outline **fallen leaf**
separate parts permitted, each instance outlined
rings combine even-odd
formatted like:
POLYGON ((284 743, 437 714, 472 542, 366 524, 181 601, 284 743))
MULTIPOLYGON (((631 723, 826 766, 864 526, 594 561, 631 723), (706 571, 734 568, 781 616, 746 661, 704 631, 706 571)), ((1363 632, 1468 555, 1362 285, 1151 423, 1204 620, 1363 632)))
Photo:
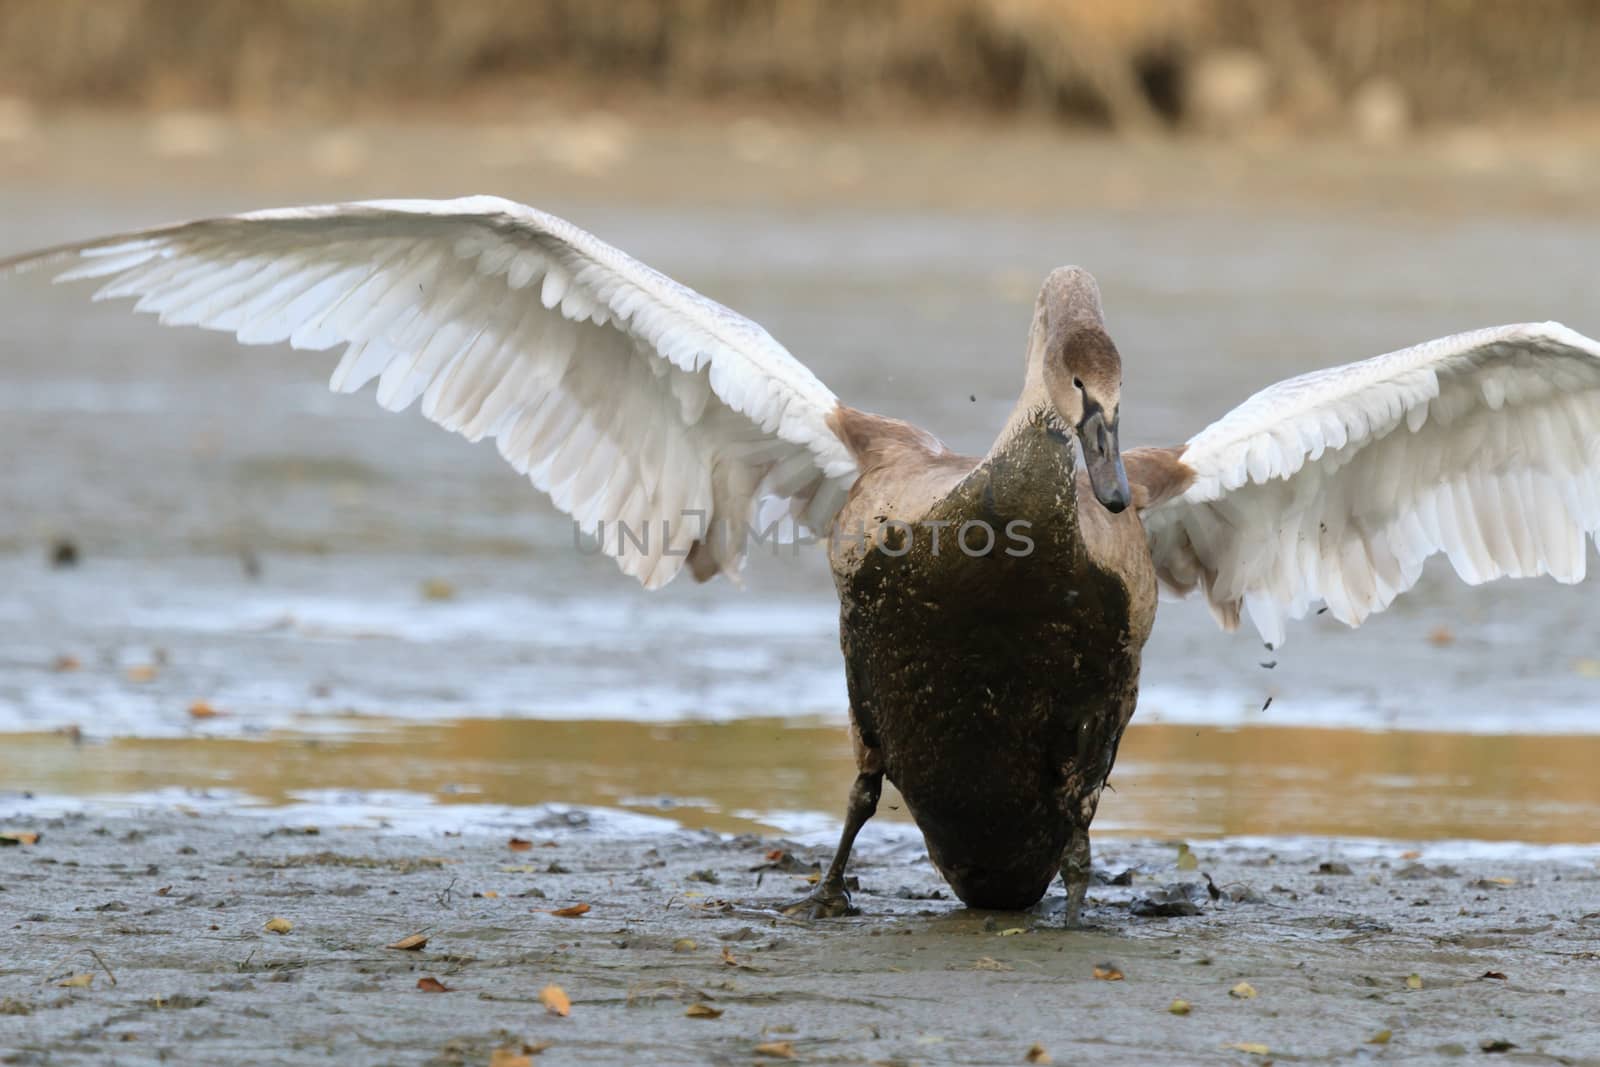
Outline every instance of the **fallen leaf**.
POLYGON ((1257 997, 1257 991, 1247 982, 1242 981, 1233 986, 1229 991, 1229 996, 1238 999, 1251 999, 1257 997))
POLYGON ((560 986, 551 984, 546 986, 539 992, 539 999, 549 1013, 563 1017, 570 1016, 571 1005, 570 998, 560 986))
POLYGON ((1517 879, 1510 877, 1494 877, 1481 880, 1497 886, 1509 886, 1517 884, 1517 879))
POLYGON ((1408 989, 1419 990, 1423 988, 1423 981, 1419 974, 1411 974, 1406 978, 1405 983, 1408 989))
POLYGON ((502 873, 523 874, 539 873, 539 869, 535 865, 527 864, 511 865, 503 866, 499 869, 502 873))
POLYGON ((40 834, 34 831, 6 830, 0 832, 0 846, 34 845, 40 840, 40 834))
POLYGON ((508 847, 513 851, 526 851, 531 850, 533 846, 531 841, 513 836, 508 842, 508 847))
POLYGON ((794 1059, 796 1054, 792 1042, 788 1041, 777 1041, 758 1044, 754 1050, 757 1054, 773 1056, 788 1059, 794 1059))
POLYGON ((532 1067, 531 1057, 515 1049, 509 1048, 497 1048, 491 1052, 489 1067, 532 1067))
POLYGON ((1026 933, 1025 928, 1017 928, 1007 928, 999 931, 997 936, 1006 937, 1013 936, 1026 933))
POLYGON ((1480 977, 1484 979, 1503 980, 1508 980, 1508 975, 1502 972, 1490 970, 1485 973, 1480 977))
POLYGON ((1406 850, 1399 855, 1401 859, 1410 861, 1420 859, 1422 854, 1420 850, 1406 850))
POLYGON ((431 977, 423 977, 418 980, 416 988, 424 992, 431 993, 444 993, 452 991, 450 988, 440 981, 431 977))
POLYGON ((579 903, 565 907, 549 910, 549 914, 557 917, 572 918, 580 917, 591 911, 591 906, 586 903, 579 903))
POLYGON ((201 720, 218 717, 222 713, 205 701, 197 700, 189 706, 188 713, 191 718, 201 720))
POLYGON ((722 961, 725 965, 737 967, 740 963, 728 947, 723 947, 721 956, 722 961))
POLYGON ((692 1018, 717 1019, 723 1014, 722 1010, 703 1003, 693 1003, 686 1009, 685 1015, 692 1018))
POLYGON ((1600 679, 1600 660, 1588 658, 1575 660, 1574 667, 1575 672, 1581 677, 1595 679, 1600 679))
POLYGON ((407 951, 418 951, 425 947, 429 940, 428 935, 418 933, 403 938, 384 947, 391 949, 407 951))
POLYGON ((51 669, 57 672, 64 673, 76 671, 81 668, 81 661, 76 657, 70 654, 63 654, 58 656, 52 661, 51 669))
POLYGON ((1428 632, 1427 641, 1436 647, 1446 647, 1454 643, 1455 635, 1449 627, 1441 625, 1428 632))
POLYGON ((280 917, 275 917, 268 920, 264 925, 263 930, 281 935, 287 934, 294 928, 294 924, 290 920, 280 917))
POLYGON ((776 848, 769 851, 765 854, 765 858, 768 862, 775 863, 783 859, 787 851, 781 848, 776 848))
POLYGON ((1093 969, 1092 976, 1096 979, 1107 981, 1124 981, 1124 973, 1112 963, 1097 964, 1093 969))
POLYGON ((979 970, 1002 971, 1011 971, 1013 968, 1009 965, 990 957, 980 957, 975 963, 973 968, 979 970))
POLYGON ((431 601, 445 601, 453 599, 456 595, 455 587, 449 581, 439 578, 430 578, 423 581, 421 585, 421 593, 424 599, 431 601))
POLYGON ((1238 1042, 1225 1046, 1246 1053, 1261 1056, 1265 1056, 1271 1053, 1267 1045, 1259 1043, 1238 1042))
POLYGON ((1387 1045, 1390 1041, 1392 1037, 1392 1030, 1386 1029, 1378 1032, 1368 1039, 1366 1043, 1378 1045, 1387 1045))
POLYGON ((147 683, 153 681, 158 676, 158 670, 154 665, 142 664, 129 667, 125 672, 125 676, 128 681, 136 683, 147 683))
POLYGON ((1198 866, 1198 860, 1186 843, 1181 843, 1177 846, 1178 850, 1176 863, 1177 869, 1181 871, 1197 870, 1198 866))
POLYGON ((1052 1064, 1052 1058, 1042 1044, 1034 1043, 1027 1051, 1025 1055, 1025 1062, 1032 1064, 1052 1064))
POLYGON ((1189 1002, 1180 998, 1175 998, 1171 1003, 1167 1009, 1169 1013, 1182 1016, 1190 1014, 1192 1009, 1189 1002))
POLYGON ((91 988, 95 975, 91 973, 79 973, 56 983, 59 988, 91 988))
POLYGON ((698 946, 694 940, 687 938, 681 938, 674 941, 672 948, 673 952, 678 953, 686 953, 695 951, 698 946))

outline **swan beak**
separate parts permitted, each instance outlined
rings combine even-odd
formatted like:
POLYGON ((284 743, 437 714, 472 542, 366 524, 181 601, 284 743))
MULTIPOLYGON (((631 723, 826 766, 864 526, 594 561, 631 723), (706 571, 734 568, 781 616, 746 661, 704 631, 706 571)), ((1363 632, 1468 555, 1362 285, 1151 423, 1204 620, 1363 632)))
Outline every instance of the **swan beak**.
POLYGON ((1095 407, 1079 425, 1078 432, 1090 481, 1097 500, 1111 513, 1120 514, 1130 505, 1132 496, 1119 448, 1117 420, 1106 421, 1103 410, 1095 407))

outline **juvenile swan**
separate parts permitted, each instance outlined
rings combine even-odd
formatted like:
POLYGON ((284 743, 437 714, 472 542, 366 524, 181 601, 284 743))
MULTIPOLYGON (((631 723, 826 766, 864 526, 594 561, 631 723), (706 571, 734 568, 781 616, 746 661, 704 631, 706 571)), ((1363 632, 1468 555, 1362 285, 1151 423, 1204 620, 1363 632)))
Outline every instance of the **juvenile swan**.
POLYGON ((1588 535, 1600 536, 1600 344, 1555 323, 1511 325, 1465 333, 1270 386, 1177 448, 1119 450, 1121 363, 1090 274, 1068 266, 1046 277, 1032 314, 1021 397, 985 457, 957 456, 915 425, 849 408, 760 327, 556 217, 498 198, 449 200, 382 201, 246 213, 77 243, 0 262, 0 271, 67 265, 57 279, 103 278, 97 297, 132 297, 163 321, 228 331, 244 343, 344 350, 330 386, 351 393, 376 378, 378 403, 397 412, 420 398, 424 416, 472 440, 492 437, 504 458, 590 533, 623 527, 656 536, 601 539, 622 570, 655 589, 687 568, 698 582, 741 569, 750 532, 783 517, 830 537, 857 765, 840 846, 820 886, 794 910, 821 915, 847 911, 844 870, 856 833, 874 812, 885 776, 900 789, 941 872, 969 906, 1020 908, 1037 902, 1059 870, 1068 888, 1068 922, 1076 922, 1089 875, 1088 827, 1136 700, 1141 654, 1155 615, 1158 585, 1181 596, 1199 590, 1226 630, 1248 614, 1269 644, 1318 603, 1352 627, 1414 585, 1428 556, 1442 551, 1467 583, 1548 574, 1565 583, 1584 577, 1588 535))

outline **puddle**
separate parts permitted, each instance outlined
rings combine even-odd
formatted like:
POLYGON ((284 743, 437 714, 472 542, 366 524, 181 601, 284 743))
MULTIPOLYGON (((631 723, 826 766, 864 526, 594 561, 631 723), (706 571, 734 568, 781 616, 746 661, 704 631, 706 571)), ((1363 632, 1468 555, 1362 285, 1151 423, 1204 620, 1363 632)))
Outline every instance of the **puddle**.
MULTIPOLYGON (((314 734, 283 732, 258 740, 231 738, 137 738, 77 741, 58 734, 12 735, 0 750, 0 777, 13 797, 21 791, 123 806, 146 797, 154 804, 228 810, 290 807, 312 821, 399 821, 410 827, 478 825, 506 809, 595 808, 724 832, 780 832, 826 840, 833 833, 853 769, 842 729, 832 723, 775 719, 704 723, 474 719, 435 724, 358 719, 343 733, 327 722, 314 734)), ((1095 827, 1101 835, 1197 838, 1301 835, 1416 840, 1472 840, 1553 843, 1600 842, 1600 787, 1591 770, 1600 760, 1600 737, 1348 731, 1286 727, 1219 728, 1136 724, 1128 733, 1095 827)), ((898 794, 888 791, 879 813, 883 823, 908 821, 898 794)))

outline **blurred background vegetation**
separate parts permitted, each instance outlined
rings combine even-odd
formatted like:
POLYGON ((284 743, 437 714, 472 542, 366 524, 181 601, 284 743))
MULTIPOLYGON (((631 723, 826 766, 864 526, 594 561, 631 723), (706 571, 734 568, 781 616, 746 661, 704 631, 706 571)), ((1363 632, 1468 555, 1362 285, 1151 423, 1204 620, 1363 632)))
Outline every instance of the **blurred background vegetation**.
POLYGON ((643 100, 760 102, 832 116, 966 112, 1040 116, 1134 133, 1174 129, 1207 132, 1348 130, 1373 141, 1394 138, 1412 126, 1577 112, 1600 103, 1600 0, 0 0, 0 93, 40 104, 63 103, 316 114, 359 107, 494 107, 532 94, 578 96, 591 105, 643 100))

